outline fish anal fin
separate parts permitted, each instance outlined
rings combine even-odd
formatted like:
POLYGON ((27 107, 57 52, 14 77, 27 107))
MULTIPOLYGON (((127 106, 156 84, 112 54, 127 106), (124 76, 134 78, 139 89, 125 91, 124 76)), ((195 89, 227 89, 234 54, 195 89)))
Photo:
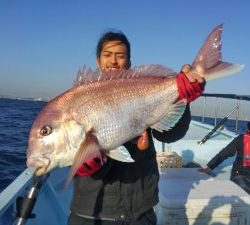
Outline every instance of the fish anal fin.
POLYGON ((179 120, 182 116, 185 110, 186 106, 186 100, 181 100, 170 106, 169 108, 166 112, 165 116, 158 122, 151 126, 151 128, 161 132, 170 130, 179 120))

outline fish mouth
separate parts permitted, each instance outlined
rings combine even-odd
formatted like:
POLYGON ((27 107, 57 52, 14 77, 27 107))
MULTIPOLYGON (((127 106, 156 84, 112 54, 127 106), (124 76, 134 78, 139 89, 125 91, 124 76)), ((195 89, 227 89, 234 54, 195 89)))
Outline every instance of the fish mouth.
POLYGON ((48 167, 40 167, 36 168, 35 172, 35 176, 41 176, 47 173, 47 171, 48 167))
POLYGON ((35 168, 35 176, 40 176, 46 174, 48 171, 48 169, 51 163, 50 159, 47 157, 36 157, 32 156, 34 157, 29 157, 27 160, 27 167, 35 168))

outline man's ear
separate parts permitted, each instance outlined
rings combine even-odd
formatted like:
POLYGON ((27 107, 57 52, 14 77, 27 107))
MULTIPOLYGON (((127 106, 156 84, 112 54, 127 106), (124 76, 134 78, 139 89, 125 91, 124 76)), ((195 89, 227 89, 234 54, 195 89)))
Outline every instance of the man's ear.
POLYGON ((127 64, 126 70, 127 68, 128 70, 131 66, 131 61, 129 60, 127 64))

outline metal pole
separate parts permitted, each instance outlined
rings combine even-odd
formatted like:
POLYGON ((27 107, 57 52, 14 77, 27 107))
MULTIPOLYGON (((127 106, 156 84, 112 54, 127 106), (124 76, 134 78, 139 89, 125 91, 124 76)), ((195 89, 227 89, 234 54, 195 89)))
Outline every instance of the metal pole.
POLYGON ((165 144, 166 143, 162 142, 162 152, 165 152, 165 144))
POLYGON ((216 101, 215 114, 214 126, 218 125, 217 124, 217 118, 218 114, 217 116, 218 112, 218 99, 216 96, 216 101))
POLYGON ((236 128, 235 132, 238 133, 239 130, 238 129, 239 124, 238 126, 239 122, 239 113, 240 101, 238 98, 237 103, 237 108, 235 122, 236 120, 235 130, 236 128))
POLYGON ((203 100, 203 107, 202 120, 203 124, 205 121, 205 115, 206 101, 206 97, 204 97, 203 100))
POLYGON ((204 138, 199 141, 198 140, 198 144, 200 144, 200 145, 206 142, 216 130, 218 130, 227 120, 232 113, 237 109, 238 109, 238 106, 236 106, 232 111, 217 124, 204 138))
POLYGON ((43 182, 44 183, 45 182, 49 175, 45 175, 47 176, 35 177, 33 177, 33 184, 25 198, 21 197, 19 197, 18 196, 16 205, 17 209, 17 215, 18 219, 17 220, 16 225, 22 225, 26 223, 27 219, 36 217, 35 216, 35 214, 32 214, 32 211, 36 202, 38 193, 41 188, 43 182))

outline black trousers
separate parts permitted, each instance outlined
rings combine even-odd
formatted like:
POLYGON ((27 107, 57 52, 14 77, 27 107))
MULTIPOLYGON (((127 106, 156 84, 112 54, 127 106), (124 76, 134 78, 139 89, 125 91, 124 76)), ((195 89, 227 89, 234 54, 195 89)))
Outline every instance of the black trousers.
POLYGON ((153 209, 150 210, 138 218, 137 220, 129 222, 125 221, 114 221, 108 220, 92 219, 88 219, 77 215, 73 213, 71 213, 68 219, 68 225, 156 225, 156 216, 153 209))

